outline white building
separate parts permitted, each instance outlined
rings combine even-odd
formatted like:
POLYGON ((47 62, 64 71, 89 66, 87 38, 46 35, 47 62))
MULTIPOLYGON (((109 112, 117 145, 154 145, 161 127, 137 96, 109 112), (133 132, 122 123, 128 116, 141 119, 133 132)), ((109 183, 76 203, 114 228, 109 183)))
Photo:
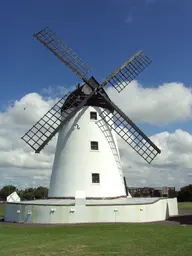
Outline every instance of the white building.
MULTIPOLYGON (((103 110, 110 112, 111 118, 113 114, 111 107, 107 104, 99 94, 92 97, 63 127, 59 132, 52 172, 48 197, 50 199, 19 202, 13 202, 7 203, 5 221, 9 221, 33 223, 69 223, 92 222, 146 222, 164 220, 170 216, 178 214, 177 202, 176 198, 172 199, 162 198, 131 198, 131 196, 126 194, 124 179, 116 137, 114 131, 101 119, 100 115, 103 110)), ((82 99, 89 92, 89 88, 85 87, 79 87, 70 95, 66 101, 62 111, 67 111, 67 105, 70 105, 71 97, 77 95, 82 99)))

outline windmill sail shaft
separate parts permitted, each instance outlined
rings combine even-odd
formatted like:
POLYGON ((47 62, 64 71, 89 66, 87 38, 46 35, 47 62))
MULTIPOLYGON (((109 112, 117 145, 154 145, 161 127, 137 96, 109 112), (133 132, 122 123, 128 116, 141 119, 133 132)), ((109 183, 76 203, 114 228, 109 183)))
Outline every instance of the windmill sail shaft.
POLYGON ((34 149, 36 153, 39 153, 45 146, 55 135, 68 120, 78 111, 83 107, 86 103, 95 93, 99 93, 104 99, 115 111, 113 117, 113 119, 109 118, 108 112, 104 110, 101 114, 101 118, 111 126, 119 136, 123 139, 139 154, 149 163, 161 152, 159 148, 136 126, 133 121, 122 112, 116 104, 109 99, 106 95, 101 92, 101 89, 103 85, 99 85, 96 80, 90 80, 90 82, 84 78, 84 81, 92 88, 92 92, 86 97, 76 107, 78 99, 77 96, 73 96, 73 98, 70 98, 70 107, 68 104, 65 111, 63 111, 61 116, 60 110, 65 106, 65 102, 69 94, 66 95, 60 100, 38 121, 22 138, 26 143, 34 149))
MULTIPOLYGON (((65 102, 68 97, 70 93, 67 94, 56 103, 27 133, 26 132, 22 138, 27 144, 35 150, 35 153, 39 153, 48 143, 56 134, 67 121, 78 111, 82 108, 91 97, 95 94, 96 88, 86 97, 77 105, 77 102, 79 102, 79 97, 74 95, 74 96, 70 98, 70 103, 71 104, 67 103, 67 108, 63 111, 61 116, 61 109, 65 109, 65 102)), ((87 83, 88 84, 89 84, 88 80, 84 79, 87 83)), ((90 86, 92 89, 91 85, 90 86)))
POLYGON ((159 148, 138 128, 127 116, 125 120, 116 110, 113 114, 113 119, 110 119, 107 112, 104 110, 100 115, 103 120, 127 143, 145 160, 149 163, 161 152, 159 148))
POLYGON ((109 104, 114 108, 113 118, 109 116, 108 112, 104 110, 101 114, 101 118, 106 122, 107 122, 110 127, 125 141, 142 157, 149 163, 156 157, 156 155, 161 153, 160 149, 148 138, 132 120, 121 111, 117 105, 116 106, 114 102, 109 101, 105 95, 103 95, 103 96, 108 103, 109 104))
POLYGON ((55 132, 60 124, 61 120, 60 108, 62 107, 65 101, 68 96, 68 94, 67 94, 56 103, 40 120, 26 133, 24 135, 22 138, 26 143, 34 149, 36 153, 38 153, 40 148, 53 137, 56 132, 55 132))
POLYGON ((124 63, 117 69, 100 85, 93 77, 88 80, 85 76, 91 69, 80 57, 76 54, 50 29, 46 27, 34 36, 52 52, 74 72, 91 88, 87 94, 85 91, 85 97, 82 98, 75 94, 70 97, 66 103, 69 93, 63 97, 21 138, 37 152, 38 154, 45 146, 56 134, 60 130, 64 124, 68 122, 72 116, 84 106, 92 96, 99 94, 103 100, 107 103, 108 109, 113 112, 113 119, 109 113, 109 112, 105 110, 101 113, 101 117, 111 128, 115 130, 118 135, 123 139, 139 154, 149 163, 155 158, 155 156, 161 152, 159 148, 134 124, 132 120, 123 113, 105 94, 102 88, 108 83, 112 85, 119 93, 121 91, 152 62, 142 51, 138 51, 135 55, 124 63))
MULTIPOLYGON (((109 103, 119 115, 120 117, 121 115, 122 122, 126 121, 130 124, 132 128, 139 132, 140 135, 144 137, 147 142, 151 144, 151 146, 153 146, 157 151, 159 153, 161 152, 159 148, 145 135, 133 121, 127 116, 125 114, 114 102, 110 101, 109 103)), ((107 102, 108 100, 105 96, 104 94, 103 97, 104 97, 107 102)))
POLYGON ((52 52, 74 72, 81 78, 83 78, 91 69, 87 64, 86 62, 85 62, 70 48, 50 29, 47 27, 33 35, 42 43, 52 52))
POLYGON ((144 54, 143 51, 138 51, 135 55, 124 63, 117 69, 112 73, 106 79, 102 84, 103 86, 107 84, 108 83, 114 87, 118 92, 120 92, 134 79, 152 62, 147 55, 144 54))
POLYGON ((26 132, 22 138, 27 144, 35 150, 35 153, 39 153, 48 143, 56 134, 67 121, 85 104, 88 99, 89 98, 85 98, 77 107, 73 107, 76 105, 77 97, 73 96, 73 98, 71 98, 70 105, 68 103, 67 108, 67 109, 63 111, 61 116, 61 108, 65 106, 65 102, 70 93, 68 93, 55 104, 27 133, 26 132))
POLYGON ((123 139, 142 157, 149 163, 156 157, 156 155, 161 153, 160 149, 148 138, 132 120, 127 116, 125 114, 120 108, 105 95, 101 92, 101 88, 104 86, 103 84, 99 85, 95 79, 95 83, 90 83, 90 82, 86 80, 86 82, 93 90, 93 91, 90 95, 92 96, 95 92, 99 93, 104 99, 115 111, 113 115, 113 119, 111 116, 109 119, 109 115, 108 111, 104 110, 101 114, 101 118, 110 125, 113 130, 123 139), (119 127, 121 126, 120 132, 117 128, 119 127))

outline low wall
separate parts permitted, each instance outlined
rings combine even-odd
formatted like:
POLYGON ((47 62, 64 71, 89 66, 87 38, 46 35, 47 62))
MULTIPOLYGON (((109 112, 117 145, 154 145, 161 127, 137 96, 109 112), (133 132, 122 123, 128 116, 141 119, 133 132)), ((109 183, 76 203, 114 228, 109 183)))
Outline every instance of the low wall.
POLYGON ((7 203, 5 215, 5 221, 13 222, 36 223, 46 224, 51 223, 71 223, 104 222, 137 222, 135 223, 143 222, 162 221, 172 216, 178 215, 177 198, 161 198, 152 203, 138 204, 111 205, 109 204, 91 204, 87 205, 83 204, 69 205, 57 205, 35 204, 33 201, 33 204, 26 204, 22 202, 14 203, 7 203))

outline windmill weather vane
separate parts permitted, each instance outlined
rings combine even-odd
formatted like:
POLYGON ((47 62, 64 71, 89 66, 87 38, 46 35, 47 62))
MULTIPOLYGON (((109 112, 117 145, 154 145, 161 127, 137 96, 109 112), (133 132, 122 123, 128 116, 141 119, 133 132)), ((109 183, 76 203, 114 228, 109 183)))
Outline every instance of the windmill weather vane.
POLYGON ((39 153, 48 143, 76 113, 90 102, 95 106, 108 106, 99 114, 101 119, 125 141, 143 158, 149 163, 161 152, 160 150, 137 126, 113 101, 111 101, 104 90, 104 88, 107 84, 113 86, 119 93, 134 79, 152 62, 147 55, 145 55, 143 51, 139 51, 108 76, 100 85, 94 77, 87 78, 86 76, 91 69, 91 68, 50 29, 47 27, 33 35, 66 65, 81 78, 85 85, 89 88, 88 92, 83 91, 81 85, 76 91, 76 93, 69 93, 61 98, 25 135, 22 138, 28 145, 34 149, 36 153, 39 153), (105 110, 110 108, 110 112, 105 110), (109 115, 112 111, 113 115, 109 115))

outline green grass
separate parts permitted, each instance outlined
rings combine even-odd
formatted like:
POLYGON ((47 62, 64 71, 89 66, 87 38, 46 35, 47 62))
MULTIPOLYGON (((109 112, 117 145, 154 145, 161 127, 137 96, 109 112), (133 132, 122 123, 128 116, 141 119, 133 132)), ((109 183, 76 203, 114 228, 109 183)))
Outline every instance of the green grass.
MULTIPOLYGON (((100 225, 102 224, 95 225, 61 226, 37 226, 0 224, 0 256, 36 256, 57 256, 61 255, 72 256, 91 256, 118 255, 122 256, 126 255, 137 256, 181 256, 190 256, 192 251, 192 226, 174 226, 161 224, 128 224, 100 225)), ((0 205, 0 216, 3 217, 5 205, 0 205)), ((186 207, 186 205, 182 203, 179 207, 186 207)))
POLYGON ((191 256, 192 249, 192 245, 191 241, 192 237, 192 231, 190 226, 178 226, 134 224, 127 224, 125 225, 119 224, 113 225, 105 225, 59 226, 21 226, 17 225, 13 226, 0 226, 0 256, 7 256, 11 255, 18 256, 42 256, 65 255, 69 256, 73 255, 78 256, 89 255, 87 256, 95 255, 100 256, 107 255, 111 256, 112 255, 153 256, 191 256))
POLYGON ((0 218, 1 220, 4 216, 5 210, 5 204, 3 203, 4 204, 0 204, 0 218))
POLYGON ((181 210, 192 210, 192 202, 179 202, 178 204, 178 208, 181 210))

